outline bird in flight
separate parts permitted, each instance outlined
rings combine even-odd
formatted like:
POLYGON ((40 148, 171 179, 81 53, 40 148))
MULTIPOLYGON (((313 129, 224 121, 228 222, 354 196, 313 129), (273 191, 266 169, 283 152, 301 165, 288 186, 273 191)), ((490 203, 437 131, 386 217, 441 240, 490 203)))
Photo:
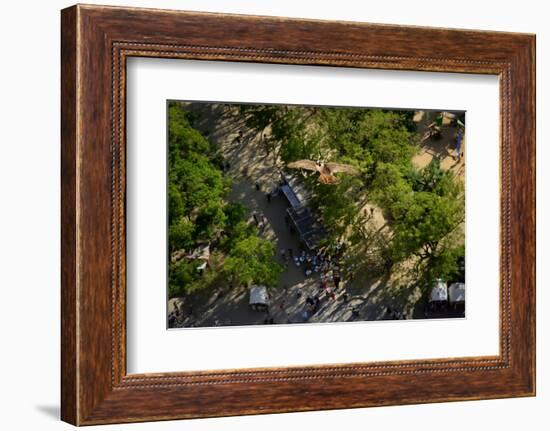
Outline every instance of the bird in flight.
POLYGON ((321 164, 311 160, 304 159, 292 162, 287 164, 287 167, 293 169, 302 169, 319 172, 318 181, 323 184, 334 184, 338 183, 338 179, 334 174, 339 172, 354 175, 359 174, 359 171, 353 166, 346 164, 329 162, 321 164))

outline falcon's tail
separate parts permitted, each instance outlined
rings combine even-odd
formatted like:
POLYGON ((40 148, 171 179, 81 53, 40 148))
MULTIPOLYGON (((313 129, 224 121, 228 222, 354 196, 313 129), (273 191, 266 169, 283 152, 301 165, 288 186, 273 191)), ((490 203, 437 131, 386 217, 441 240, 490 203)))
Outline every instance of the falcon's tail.
POLYGON ((338 180, 334 175, 330 174, 320 173, 319 177, 318 179, 320 183, 324 184, 328 184, 330 185, 338 183, 338 180))

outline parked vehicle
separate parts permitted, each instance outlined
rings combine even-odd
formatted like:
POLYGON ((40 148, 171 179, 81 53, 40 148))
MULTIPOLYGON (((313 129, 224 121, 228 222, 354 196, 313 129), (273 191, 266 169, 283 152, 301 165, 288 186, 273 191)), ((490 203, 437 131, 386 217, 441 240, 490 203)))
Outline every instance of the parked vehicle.
POLYGON ((266 286, 260 285, 252 285, 249 290, 249 307, 256 311, 267 311, 269 304, 269 295, 266 286))

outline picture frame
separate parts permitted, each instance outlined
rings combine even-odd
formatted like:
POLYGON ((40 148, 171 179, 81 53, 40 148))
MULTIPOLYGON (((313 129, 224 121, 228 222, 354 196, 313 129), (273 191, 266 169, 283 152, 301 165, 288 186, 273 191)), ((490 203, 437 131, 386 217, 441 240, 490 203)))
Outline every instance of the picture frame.
POLYGON ((535 36, 526 34, 353 23, 85 5, 75 5, 61 12, 61 340, 61 419, 75 425, 84 425, 406 404, 528 396, 535 396, 535 36), (500 92, 500 211, 500 271, 500 354, 493 356, 263 368, 132 374, 126 372, 126 119, 126 59, 136 57, 146 57, 378 69, 468 73, 498 75, 500 92))

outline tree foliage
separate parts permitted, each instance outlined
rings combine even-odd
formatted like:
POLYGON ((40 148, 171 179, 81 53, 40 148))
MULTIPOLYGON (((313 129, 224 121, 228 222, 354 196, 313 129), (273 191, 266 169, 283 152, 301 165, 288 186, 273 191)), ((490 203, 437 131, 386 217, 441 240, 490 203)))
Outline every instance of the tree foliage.
POLYGON ((222 172, 218 148, 193 127, 194 116, 175 101, 169 104, 168 155, 168 215, 169 219, 168 236, 170 253, 179 252, 190 254, 199 247, 209 243, 212 257, 209 272, 198 272, 197 267, 203 262, 181 258, 169 264, 169 295, 173 297, 233 281, 237 283, 249 283, 253 282, 271 285, 275 284, 281 267, 274 259, 274 246, 268 241, 258 237, 257 228, 247 223, 247 210, 243 205, 227 202, 226 197, 231 185, 230 181, 222 172))
POLYGON ((224 272, 232 284, 249 285, 253 283, 265 285, 271 287, 276 285, 278 277, 283 268, 275 260, 275 247, 273 243, 252 234, 237 240, 231 250, 224 264, 224 272))
POLYGON ((445 267, 453 260, 449 256, 456 254, 463 242, 462 232, 458 228, 464 223, 464 199, 462 183, 454 179, 451 172, 442 170, 438 161, 434 159, 425 169, 409 168, 408 172, 402 172, 390 165, 381 166, 380 173, 374 183, 374 197, 385 210, 394 234, 392 242, 392 258, 396 261, 400 261, 412 255, 418 258, 417 270, 421 266, 426 273, 439 273, 438 277, 443 277, 453 271, 445 267))
POLYGON ((335 161, 350 164, 358 168, 361 176, 341 176, 338 185, 321 185, 316 179, 317 173, 299 173, 312 193, 312 204, 329 230, 327 241, 332 242, 346 237, 355 240, 361 237, 350 232, 361 228, 368 216, 361 211, 366 202, 376 203, 383 211, 392 233, 391 242, 384 245, 384 255, 390 265, 414 257, 417 261, 416 269, 420 279, 432 279, 436 277, 452 277, 457 271, 457 259, 464 255, 464 238, 460 227, 464 221, 464 186, 451 172, 442 169, 436 158, 424 169, 417 169, 411 161, 418 150, 418 134, 412 119, 413 111, 349 108, 291 107, 286 106, 247 106, 246 111, 248 127, 261 128, 262 134, 268 127, 275 142, 273 149, 284 164, 304 158, 322 162, 335 161))
MULTIPOLYGON (((271 155, 274 164, 283 169, 289 162, 301 159, 347 163, 357 168, 359 175, 340 175, 337 185, 319 184, 316 172, 295 171, 312 194, 311 205, 328 230, 327 244, 337 241, 360 242, 366 237, 360 234, 370 216, 363 209, 366 203, 375 204, 383 211, 388 229, 383 241, 373 241, 371 246, 379 249, 368 256, 380 256, 387 271, 396 263, 413 259, 418 281, 427 286, 436 278, 452 279, 463 276, 460 268, 464 258, 464 184, 451 171, 442 169, 436 157, 426 168, 419 169, 412 162, 419 149, 419 136, 410 111, 352 108, 303 107, 282 105, 241 105, 239 111, 248 128, 256 131, 266 155, 271 155)), ((248 213, 246 207, 226 201, 231 181, 223 174, 219 149, 193 126, 194 116, 177 103, 170 103, 169 108, 169 184, 168 188, 169 242, 171 252, 182 250, 190 251, 209 241, 216 263, 205 279, 196 270, 196 263, 184 259, 170 265, 170 292, 174 295, 192 291, 207 285, 206 278, 212 283, 226 282, 235 285, 262 284, 274 286, 282 269, 277 262, 274 244, 260 237, 256 227, 247 221, 248 213)))

